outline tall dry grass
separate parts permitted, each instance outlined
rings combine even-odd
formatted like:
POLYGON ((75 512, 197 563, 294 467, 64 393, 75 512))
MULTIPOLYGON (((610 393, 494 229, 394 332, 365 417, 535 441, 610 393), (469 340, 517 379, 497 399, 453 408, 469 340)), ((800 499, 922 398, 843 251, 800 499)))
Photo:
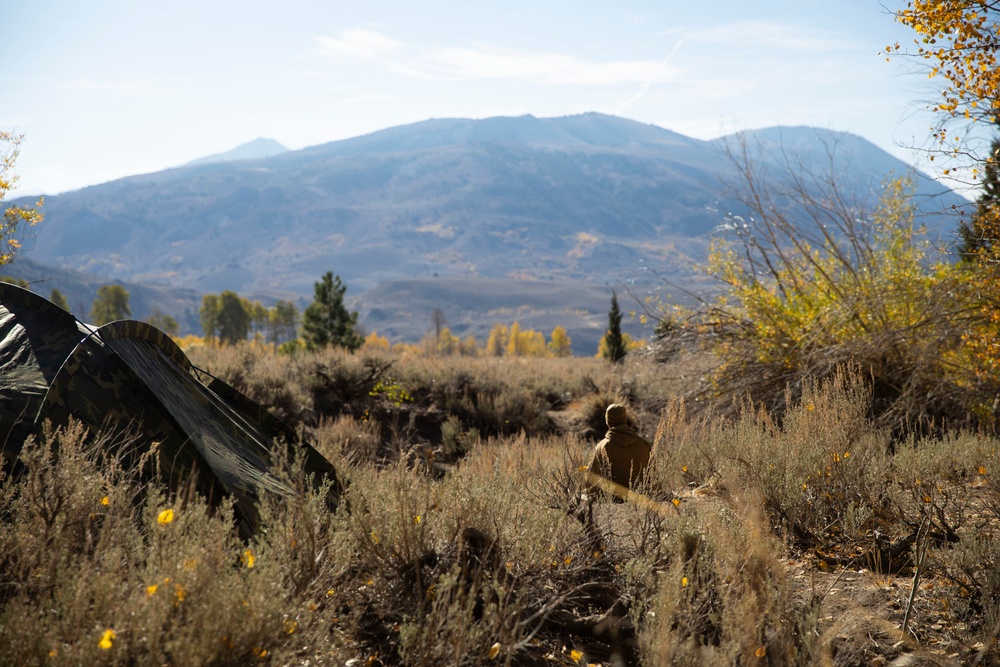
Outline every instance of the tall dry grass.
MULTIPOLYGON (((887 433, 868 422, 869 389, 857 374, 845 369, 826 382, 807 383, 779 424, 755 405, 743 404, 733 420, 688 414, 672 371, 637 365, 632 379, 598 362, 496 366, 396 359, 381 372, 382 387, 397 385, 414 399, 395 408, 433 412, 448 399, 461 406, 474 391, 497 391, 496 418, 517 421, 519 429, 486 434, 457 414, 442 415, 440 434, 387 429, 371 406, 394 402, 387 391, 356 394, 369 414, 352 405, 304 420, 299 425, 347 483, 343 502, 333 514, 293 460, 279 461, 277 472, 298 494, 290 500, 264 496, 260 508, 262 531, 250 541, 240 541, 228 507, 213 510, 198 496, 168 492, 118 464, 105 440, 76 426, 39 433, 23 447, 23 472, 0 487, 0 664, 304 664, 492 665, 551 664, 866 664, 873 656, 863 633, 900 628, 917 551, 927 551, 908 624, 915 637, 886 643, 880 655, 888 660, 934 636, 965 658, 982 651, 996 661, 997 533, 1000 517, 997 440, 968 432, 890 445, 887 433), (625 401, 656 446, 645 488, 625 504, 585 497, 582 472, 595 441, 592 413, 609 400, 625 401), (852 612, 857 624, 829 615, 831 585, 847 574, 860 577, 886 604, 852 612), (551 425, 539 432, 526 427, 525 410, 551 425)), ((237 350, 205 363, 231 379, 244 368, 244 390, 267 385, 259 375, 282 380, 292 393, 324 381, 308 374, 323 368, 333 383, 368 377, 372 362, 333 354, 295 360, 257 359, 237 350)))

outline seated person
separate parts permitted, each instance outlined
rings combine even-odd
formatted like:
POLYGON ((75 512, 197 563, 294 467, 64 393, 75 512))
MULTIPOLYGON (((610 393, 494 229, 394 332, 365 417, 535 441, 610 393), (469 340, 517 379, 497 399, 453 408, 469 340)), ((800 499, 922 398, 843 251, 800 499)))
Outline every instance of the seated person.
POLYGON ((593 476, 598 475, 626 489, 634 488, 641 482, 650 457, 652 446, 649 442, 637 434, 627 423, 627 415, 625 406, 616 403, 608 406, 604 417, 609 429, 604 439, 597 444, 592 458, 587 468, 589 490, 596 491, 600 486, 593 476))

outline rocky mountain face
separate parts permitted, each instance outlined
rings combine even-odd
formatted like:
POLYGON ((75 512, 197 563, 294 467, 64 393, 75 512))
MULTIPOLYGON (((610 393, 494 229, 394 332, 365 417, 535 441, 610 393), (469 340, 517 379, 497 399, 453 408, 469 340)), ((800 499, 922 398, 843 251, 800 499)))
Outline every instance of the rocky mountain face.
MULTIPOLYGON (((546 311, 545 322, 557 319, 538 286, 552 284, 563 290, 563 316, 581 310, 577 331, 589 344, 601 335, 612 287, 656 285, 660 277, 690 285, 693 265, 704 258, 710 238, 736 204, 725 197, 723 184, 734 174, 721 140, 707 142, 625 119, 592 113, 560 118, 437 119, 268 157, 200 163, 123 179, 46 198, 45 218, 25 259, 112 279, 212 293, 230 289, 250 298, 310 300, 314 281, 329 269, 341 276, 367 327, 413 339, 430 329, 430 311, 446 303, 445 315, 480 337, 507 312, 493 298, 521 295, 524 308, 546 311)), ((774 128, 749 134, 759 147, 762 164, 772 164, 786 150, 822 170, 829 146, 836 145, 845 180, 857 191, 874 193, 887 172, 906 173, 908 166, 856 136, 807 128, 774 128)), ((938 211, 966 201, 928 179, 919 181, 920 192, 938 211)))

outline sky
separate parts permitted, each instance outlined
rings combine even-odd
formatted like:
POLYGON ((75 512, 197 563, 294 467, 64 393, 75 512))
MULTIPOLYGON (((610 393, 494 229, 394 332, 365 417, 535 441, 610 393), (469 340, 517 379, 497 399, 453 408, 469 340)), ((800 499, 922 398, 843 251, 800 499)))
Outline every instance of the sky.
POLYGON ((0 129, 23 134, 18 189, 8 196, 53 194, 130 175, 165 169, 266 136, 293 150, 431 118, 510 115, 561 116, 593 111, 622 116, 702 139, 774 125, 808 125, 855 133, 908 162, 925 168, 911 147, 927 145, 932 118, 924 109, 939 89, 908 60, 883 56, 887 43, 912 43, 913 33, 890 15, 902 2, 870 0, 712 0, 527 0, 371 0, 239 0, 33 0, 12 3, 3 10, 5 32, 0 46, 0 129))

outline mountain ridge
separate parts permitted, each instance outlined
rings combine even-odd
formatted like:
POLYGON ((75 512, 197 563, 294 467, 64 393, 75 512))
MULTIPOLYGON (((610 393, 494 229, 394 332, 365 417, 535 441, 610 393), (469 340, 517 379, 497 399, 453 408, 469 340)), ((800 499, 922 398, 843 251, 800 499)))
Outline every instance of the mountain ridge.
MULTIPOLYGON (((329 269, 342 276, 353 299, 384 285, 437 277, 449 280, 533 280, 585 286, 637 285, 644 290, 664 278, 690 285, 693 265, 704 259, 712 233, 736 203, 726 200, 721 183, 734 174, 725 157, 724 140, 701 141, 652 125, 596 113, 556 118, 434 119, 257 159, 189 165, 122 179, 46 199, 46 219, 33 247, 24 253, 34 261, 137 283, 157 283, 215 294, 227 288, 260 300, 311 299, 313 282, 329 269)), ((843 175, 869 197, 888 172, 910 168, 856 135, 809 128, 771 128, 760 137, 791 131, 804 142, 805 153, 822 157, 826 144, 846 144, 861 157, 843 175)), ((927 178, 917 187, 956 205, 966 201, 927 178)), ((464 312, 475 313, 478 304, 468 303, 464 312)), ((773 148, 764 159, 774 162, 773 148)))
POLYGON ((290 150, 272 138, 257 138, 224 152, 203 157, 184 163, 181 167, 194 166, 242 160, 258 159, 275 156, 289 151, 290 150))

